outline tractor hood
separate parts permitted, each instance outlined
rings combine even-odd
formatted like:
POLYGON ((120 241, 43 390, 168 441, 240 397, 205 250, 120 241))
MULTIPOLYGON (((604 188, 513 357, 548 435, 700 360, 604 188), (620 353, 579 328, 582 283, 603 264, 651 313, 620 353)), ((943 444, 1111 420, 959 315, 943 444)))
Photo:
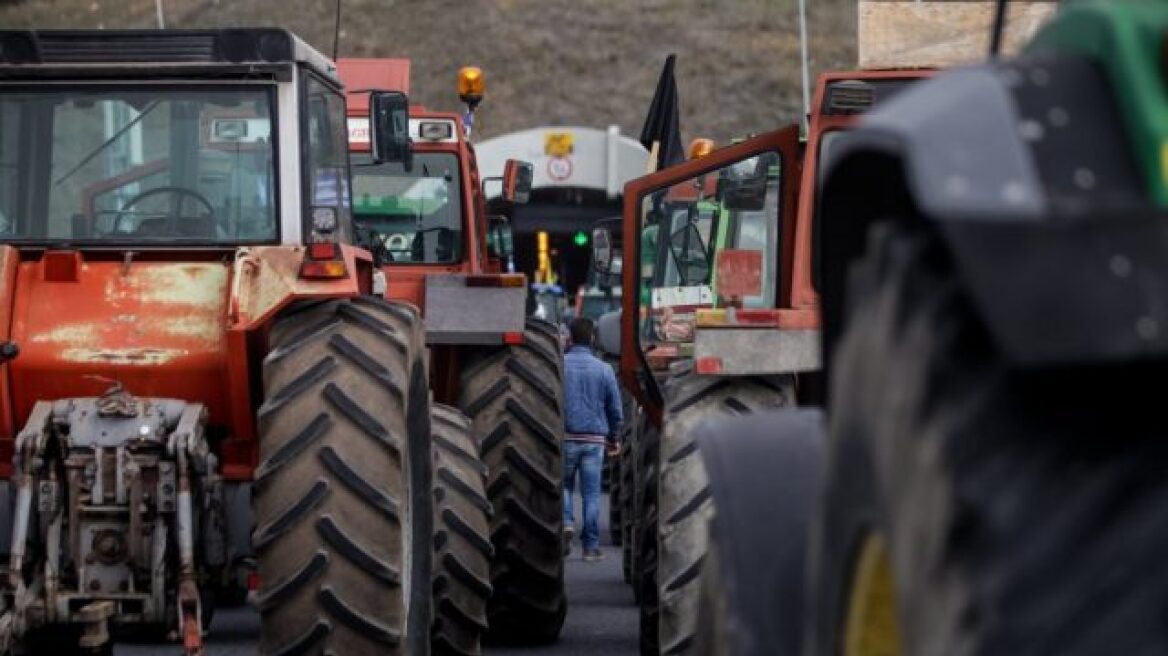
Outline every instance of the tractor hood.
POLYGON ((219 261, 163 262, 92 258, 91 262, 78 250, 22 254, 10 246, 0 246, 0 270, 3 274, 2 338, 15 344, 20 354, 7 364, 4 437, 10 437, 36 401, 98 395, 108 388, 111 380, 120 381, 133 395, 201 400, 210 407, 212 424, 221 421, 225 412, 226 343, 225 339, 230 264, 219 261))

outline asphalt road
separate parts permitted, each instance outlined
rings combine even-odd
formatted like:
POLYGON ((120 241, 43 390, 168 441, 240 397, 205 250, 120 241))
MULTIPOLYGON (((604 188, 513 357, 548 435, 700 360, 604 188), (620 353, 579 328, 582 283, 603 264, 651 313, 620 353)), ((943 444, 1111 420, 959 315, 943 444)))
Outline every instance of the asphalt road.
MULTIPOLYGON (((581 560, 579 544, 575 544, 566 566, 566 581, 569 604, 567 618, 559 641, 555 645, 531 648, 513 648, 491 647, 484 651, 491 656, 623 656, 636 654, 638 617, 630 588, 622 582, 620 567, 620 550, 608 544, 607 501, 605 497, 602 509, 602 537, 605 559, 598 563, 586 563, 581 560)), ((258 616, 249 608, 220 610, 216 614, 206 645, 207 656, 242 656, 254 654, 259 628, 258 616)), ((122 643, 115 648, 115 656, 174 656, 180 652, 175 645, 122 643)))

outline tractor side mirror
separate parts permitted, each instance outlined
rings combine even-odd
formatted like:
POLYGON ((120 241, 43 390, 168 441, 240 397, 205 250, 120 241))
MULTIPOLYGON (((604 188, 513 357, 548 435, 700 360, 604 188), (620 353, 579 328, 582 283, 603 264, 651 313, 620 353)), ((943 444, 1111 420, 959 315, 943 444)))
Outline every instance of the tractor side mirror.
POLYGON ((509 158, 505 165, 503 180, 503 199, 508 202, 518 204, 524 204, 528 202, 533 183, 533 167, 531 163, 509 158))
POLYGON ((370 141, 373 160, 378 163, 387 162, 402 163, 408 171, 412 163, 412 154, 409 133, 409 104, 407 95, 396 91, 371 91, 370 96, 370 141))
POLYGON ((488 250, 491 257, 507 262, 513 255, 513 235, 511 226, 507 218, 500 215, 490 215, 488 219, 488 250))

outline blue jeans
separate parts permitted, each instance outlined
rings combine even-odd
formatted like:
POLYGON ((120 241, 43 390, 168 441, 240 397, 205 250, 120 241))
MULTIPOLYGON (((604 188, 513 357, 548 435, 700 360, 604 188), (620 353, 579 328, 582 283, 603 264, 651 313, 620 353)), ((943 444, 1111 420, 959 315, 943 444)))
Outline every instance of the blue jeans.
POLYGON ((580 475, 583 512, 583 529, 580 533, 583 549, 597 549, 599 545, 599 521, 602 465, 604 454, 604 445, 570 441, 564 441, 563 471, 564 483, 564 526, 574 526, 575 522, 572 499, 577 471, 580 475))

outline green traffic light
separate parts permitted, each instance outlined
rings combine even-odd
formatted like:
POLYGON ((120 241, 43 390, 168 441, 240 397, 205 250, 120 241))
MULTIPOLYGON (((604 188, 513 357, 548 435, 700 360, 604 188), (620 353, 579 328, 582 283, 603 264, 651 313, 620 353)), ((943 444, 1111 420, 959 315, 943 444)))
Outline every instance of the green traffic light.
POLYGON ((579 231, 574 234, 573 238, 573 242, 578 246, 582 247, 587 245, 589 239, 587 234, 583 231, 579 231))

